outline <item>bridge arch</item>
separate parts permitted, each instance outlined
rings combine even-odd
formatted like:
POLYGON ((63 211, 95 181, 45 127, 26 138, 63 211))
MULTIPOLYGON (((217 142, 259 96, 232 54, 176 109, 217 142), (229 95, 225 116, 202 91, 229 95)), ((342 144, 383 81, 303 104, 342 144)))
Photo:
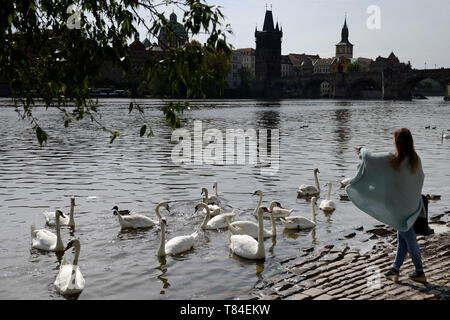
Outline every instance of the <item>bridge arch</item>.
POLYGON ((427 79, 431 79, 439 83, 442 90, 442 94, 445 95, 447 87, 450 83, 450 78, 447 79, 443 78, 438 77, 440 76, 435 76, 431 74, 422 74, 415 77, 413 77, 404 82, 404 91, 409 94, 409 98, 412 98, 413 89, 422 81, 427 79))
MULTIPOLYGON (((325 77, 323 78, 316 78, 312 79, 303 85, 302 93, 302 97, 305 98, 314 99, 318 99, 322 97, 322 89, 321 87, 323 83, 328 83, 330 87, 331 93, 333 90, 334 86, 334 82, 329 79, 331 78, 325 77)), ((333 94, 330 95, 333 96, 333 94)))
POLYGON ((364 77, 354 81, 348 86, 347 95, 350 98, 356 99, 365 98, 381 98, 381 90, 382 90, 380 81, 377 81, 372 78, 364 77))

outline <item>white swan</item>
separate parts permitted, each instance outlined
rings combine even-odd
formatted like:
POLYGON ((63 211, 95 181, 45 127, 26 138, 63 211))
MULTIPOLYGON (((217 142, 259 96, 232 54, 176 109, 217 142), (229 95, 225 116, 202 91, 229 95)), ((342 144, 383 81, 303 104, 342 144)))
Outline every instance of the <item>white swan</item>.
POLYGON ((332 186, 331 182, 329 182, 327 183, 328 187, 328 191, 326 199, 322 201, 319 207, 319 209, 324 211, 327 212, 333 212, 335 209, 335 204, 331 199, 330 201, 330 197, 332 186))
POLYGON ((268 209, 264 207, 260 207, 258 210, 258 239, 257 241, 252 237, 248 235, 232 235, 230 238, 230 246, 231 252, 241 257, 249 259, 265 259, 264 239, 263 218, 264 211, 266 213, 268 209))
MULTIPOLYGON (((229 224, 229 230, 231 234, 238 235, 248 235, 256 239, 258 238, 258 224, 254 222, 248 221, 236 221, 229 224)), ((276 229, 275 220, 272 213, 270 213, 271 225, 271 230, 265 229, 262 237, 267 238, 276 236, 276 229)), ((266 207, 262 207, 263 211, 268 210, 266 207)))
MULTIPOLYGON (((60 217, 60 225, 64 226, 68 226, 74 228, 75 226, 74 215, 75 197, 71 195, 70 201, 71 199, 70 212, 69 217, 63 217, 65 218, 60 217)), ((56 211, 51 212, 47 211, 43 212, 44 215, 46 220, 46 224, 50 226, 55 226, 56 224, 56 211)))
POLYGON ((198 235, 198 231, 197 231, 190 235, 182 236, 178 236, 173 238, 166 243, 165 240, 165 228, 167 223, 165 218, 161 218, 160 223, 161 233, 160 246, 157 253, 158 256, 161 257, 168 255, 175 255, 189 250, 193 248, 195 240, 198 235))
POLYGON ((195 207, 196 213, 199 209, 203 209, 207 212, 205 217, 201 225, 201 228, 205 230, 212 230, 223 229, 228 228, 229 223, 233 221, 235 217, 236 213, 234 211, 231 213, 225 213, 217 215, 212 218, 211 217, 210 211, 209 207, 205 204, 204 203, 200 203, 195 207))
POLYGON ((444 134, 444 129, 442 132, 442 139, 450 139, 450 134, 444 134))
MULTIPOLYGON (((113 214, 117 216, 122 229, 126 229, 129 228, 133 229, 144 228, 149 228, 154 226, 158 224, 158 221, 153 220, 146 216, 138 214, 133 213, 128 215, 123 215, 119 214, 115 208, 113 214)), ((169 206, 167 202, 161 202, 156 206, 155 210, 158 220, 160 220, 161 216, 159 212, 159 207, 163 207, 170 212, 169 206)))
POLYGON ((303 184, 297 189, 298 196, 308 196, 306 197, 312 196, 316 196, 316 197, 320 195, 320 187, 317 174, 321 172, 318 170, 320 169, 316 168, 314 170, 314 174, 315 186, 303 184))
POLYGON ((311 200, 312 208, 312 213, 311 220, 301 216, 291 216, 284 218, 279 218, 286 229, 308 229, 312 228, 316 226, 315 217, 316 219, 315 208, 317 198, 312 196, 311 200))
POLYGON ((32 248, 48 251, 63 251, 64 247, 62 241, 60 231, 60 216, 65 218, 64 214, 60 210, 56 210, 56 235, 53 233, 45 229, 37 229, 34 222, 31 223, 31 232, 32 248))
POLYGON ((55 281, 54 284, 62 295, 73 295, 78 294, 82 292, 85 286, 85 281, 83 276, 78 265, 78 261, 80 252, 80 241, 77 239, 72 239, 67 245, 64 251, 67 251, 69 248, 74 247, 75 251, 74 259, 72 264, 64 264, 60 266, 60 269, 55 281))
POLYGON ((215 182, 214 186, 216 190, 216 195, 213 195, 209 196, 208 189, 206 188, 202 188, 202 190, 201 194, 204 195, 203 199, 202 199, 204 203, 208 203, 210 205, 215 205, 219 206, 220 204, 220 200, 218 196, 217 195, 217 182, 215 182))

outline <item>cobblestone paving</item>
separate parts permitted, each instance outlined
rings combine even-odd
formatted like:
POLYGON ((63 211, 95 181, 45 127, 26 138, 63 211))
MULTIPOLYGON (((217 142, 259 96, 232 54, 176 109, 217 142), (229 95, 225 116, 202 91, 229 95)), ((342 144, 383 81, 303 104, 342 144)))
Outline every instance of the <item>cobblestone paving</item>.
POLYGON ((310 252, 307 256, 293 262, 287 259, 282 273, 258 285, 247 295, 235 298, 245 300, 276 300, 280 299, 293 300, 413 300, 446 300, 450 298, 450 231, 425 237, 418 235, 418 241, 421 248, 424 270, 427 277, 428 283, 424 284, 412 281, 408 276, 414 269, 411 259, 407 256, 400 272, 399 282, 395 283, 385 278, 384 274, 392 265, 395 256, 396 244, 394 240, 383 248, 376 248, 365 254, 360 254, 358 250, 352 250, 347 246, 337 248, 332 245, 325 246, 319 250, 310 252))

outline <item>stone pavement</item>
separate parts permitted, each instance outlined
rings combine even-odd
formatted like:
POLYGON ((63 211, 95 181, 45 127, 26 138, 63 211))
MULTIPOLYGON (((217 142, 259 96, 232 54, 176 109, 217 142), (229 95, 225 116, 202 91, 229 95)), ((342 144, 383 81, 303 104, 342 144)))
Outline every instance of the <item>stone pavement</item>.
POLYGON ((347 246, 336 248, 331 244, 315 252, 313 248, 307 256, 284 267, 284 271, 279 275, 259 284, 247 295, 235 298, 246 300, 276 300, 280 299, 293 300, 413 300, 441 300, 450 298, 450 232, 444 232, 425 237, 418 235, 418 240, 421 250, 425 273, 427 277, 428 283, 424 284, 412 281, 407 276, 414 271, 411 259, 407 256, 400 272, 400 281, 395 283, 385 278, 384 274, 392 265, 395 256, 396 246, 396 238, 392 238, 389 244, 374 248, 366 254, 360 254, 358 250, 352 250, 347 246))

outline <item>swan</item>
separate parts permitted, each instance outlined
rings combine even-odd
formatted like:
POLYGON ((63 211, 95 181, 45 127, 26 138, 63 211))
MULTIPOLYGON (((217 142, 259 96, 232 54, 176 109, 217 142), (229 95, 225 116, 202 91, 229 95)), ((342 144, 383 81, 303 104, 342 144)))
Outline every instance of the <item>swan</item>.
POLYGON ((161 233, 160 246, 157 253, 158 257, 162 257, 168 255, 175 255, 189 250, 193 248, 195 239, 197 238, 199 233, 197 231, 190 235, 182 236, 178 236, 173 238, 166 243, 165 240, 165 229, 167 222, 165 218, 161 218, 160 223, 161 233))
POLYGON ((214 216, 216 217, 211 218, 210 210, 208 206, 207 205, 203 203, 199 203, 195 208, 196 213, 200 208, 201 208, 205 210, 207 212, 203 222, 200 227, 205 230, 214 230, 228 228, 229 223, 233 221, 236 214, 234 211, 231 213, 225 213, 214 216))
MULTIPOLYGON (((74 215, 75 197, 73 196, 69 199, 71 200, 70 211, 69 217, 63 217, 65 218, 60 217, 60 225, 63 226, 68 226, 73 228, 75 227, 75 223, 73 213, 74 215)), ((48 212, 50 211, 47 211, 43 212, 43 216, 44 215, 46 220, 46 224, 49 226, 55 226, 56 224, 56 211, 48 212)))
POLYGON ((64 264, 60 266, 59 272, 55 280, 54 284, 62 295, 71 295, 78 294, 82 292, 85 286, 85 281, 78 265, 78 261, 80 252, 80 242, 78 239, 74 239, 69 242, 64 250, 65 251, 72 247, 75 247, 75 252, 74 259, 72 264, 64 264))
POLYGON ((450 139, 450 134, 444 134, 444 129, 442 132, 442 139, 450 139))
POLYGON ((280 218, 289 216, 293 211, 294 210, 293 208, 289 210, 288 209, 284 209, 279 202, 276 201, 272 201, 270 205, 269 211, 271 212, 274 218, 280 218))
POLYGON ((113 210, 117 211, 117 213, 123 216, 124 215, 130 215, 131 213, 131 211, 129 210, 120 210, 119 211, 118 206, 114 206, 111 210, 113 210))
MULTIPOLYGON (((206 203, 210 205, 215 205, 219 206, 220 204, 220 200, 217 195, 216 195, 209 196, 209 194, 207 188, 202 188, 202 190, 201 194, 204 195, 203 199, 202 199, 204 203, 206 203)), ((216 190, 216 194, 217 192, 217 183, 215 181, 216 190)))
POLYGON ((332 186, 331 182, 329 182, 327 183, 328 187, 328 191, 326 199, 322 201, 319 207, 320 209, 326 212, 333 212, 335 209, 335 204, 331 199, 330 201, 330 197, 332 186))
POLYGON ((308 229, 312 228, 316 226, 315 220, 316 216, 315 211, 315 207, 317 199, 316 197, 312 197, 311 199, 312 209, 312 213, 311 220, 301 216, 292 216, 284 218, 279 218, 286 229, 308 229))
MULTIPOLYGON (((254 222, 248 221, 236 221, 229 224, 229 230, 231 234, 238 235, 248 235, 256 239, 258 238, 258 224, 254 222)), ((276 236, 276 229, 275 220, 272 213, 270 213, 271 224, 272 228, 271 230, 264 229, 263 237, 266 238, 276 236)), ((270 210, 265 207, 260 207, 263 208, 264 213, 270 210)))
POLYGON ((265 259, 264 239, 263 218, 263 213, 268 211, 268 209, 264 207, 260 207, 258 210, 258 240, 256 240, 252 237, 248 235, 233 235, 229 238, 230 240, 230 246, 231 252, 241 257, 249 259, 265 259))
MULTIPOLYGON (((115 208, 113 214, 117 216, 122 229, 131 228, 131 229, 144 228, 149 228, 154 226, 158 224, 158 221, 153 220, 146 216, 138 214, 132 214, 121 216, 115 208)), ((167 202, 161 202, 156 206, 155 210, 158 220, 160 220, 161 216, 159 212, 160 207, 164 207, 170 214, 169 206, 167 202)))
POLYGON ((60 217, 66 218, 65 217, 61 210, 56 210, 56 235, 53 233, 45 229, 37 229, 34 222, 31 223, 31 230, 32 248, 48 251, 63 251, 64 247, 62 241, 60 231, 60 217))
POLYGON ((318 170, 320 169, 316 168, 314 170, 314 174, 315 186, 302 184, 297 190, 298 196, 319 196, 320 194, 320 187, 317 174, 321 172, 318 170))

